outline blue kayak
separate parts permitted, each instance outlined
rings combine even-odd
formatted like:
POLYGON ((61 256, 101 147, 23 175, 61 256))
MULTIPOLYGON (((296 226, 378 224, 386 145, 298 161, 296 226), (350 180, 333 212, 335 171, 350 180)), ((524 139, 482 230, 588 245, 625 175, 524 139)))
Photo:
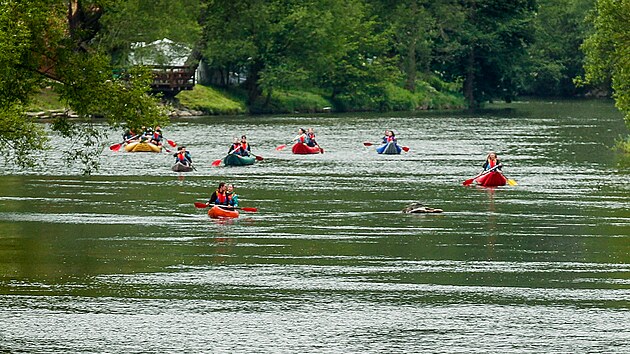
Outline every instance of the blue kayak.
POLYGON ((377 153, 382 154, 400 154, 402 150, 400 146, 393 142, 389 142, 389 143, 383 145, 377 148, 376 149, 377 153))

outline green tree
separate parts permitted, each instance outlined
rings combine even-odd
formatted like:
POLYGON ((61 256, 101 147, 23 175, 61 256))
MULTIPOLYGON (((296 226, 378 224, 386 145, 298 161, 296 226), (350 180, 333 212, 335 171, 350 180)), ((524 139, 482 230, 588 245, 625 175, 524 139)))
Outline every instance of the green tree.
POLYGON ((535 19, 535 42, 528 50, 532 59, 529 75, 525 85, 525 94, 540 96, 573 96, 583 92, 584 88, 577 88, 573 81, 575 77, 583 75, 584 54, 580 49, 583 40, 591 30, 592 26, 585 19, 587 14, 594 6, 594 0, 538 0, 538 10, 535 19))
MULTIPOLYGON (((578 84, 601 84, 612 78, 613 96, 617 106, 625 115, 626 125, 630 127, 630 0, 597 0, 595 12, 592 18, 595 32, 586 39, 582 47, 586 56, 585 71, 584 77, 577 80, 578 84)), ((630 140, 627 144, 630 151, 630 140)))
MULTIPOLYGON (((96 115, 104 117, 111 126, 126 125, 132 127, 167 123, 167 117, 157 104, 156 99, 147 95, 152 74, 140 69, 132 70, 117 78, 113 76, 108 54, 93 46, 93 41, 101 28, 100 21, 110 2, 105 1, 5 0, 0 3, 0 93, 0 150, 6 158, 16 162, 22 167, 36 163, 32 153, 45 147, 47 136, 40 127, 25 115, 24 109, 33 95, 43 85, 52 84, 65 103, 82 117, 87 118, 96 115)), ((88 118, 86 124, 76 125, 62 117, 51 125, 53 130, 77 142, 68 157, 85 163, 85 171, 89 172, 98 166, 97 156, 103 147, 98 130, 92 127, 88 118)))
POLYGON ((528 65, 527 46, 533 42, 533 18, 536 7, 535 0, 516 0, 512 1, 494 0, 451 1, 448 7, 442 7, 442 10, 449 10, 446 21, 439 21, 438 28, 441 33, 438 39, 432 67, 451 81, 463 80, 463 93, 470 107, 475 107, 484 102, 498 98, 509 101, 515 97, 521 87, 525 73, 523 69, 528 65))

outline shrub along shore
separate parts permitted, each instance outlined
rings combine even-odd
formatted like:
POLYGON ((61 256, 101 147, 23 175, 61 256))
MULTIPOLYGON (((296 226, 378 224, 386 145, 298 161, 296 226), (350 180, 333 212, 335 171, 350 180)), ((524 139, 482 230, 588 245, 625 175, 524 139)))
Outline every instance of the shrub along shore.
MULTIPOLYGON (((465 102, 461 94, 449 92, 443 93, 428 85, 422 86, 414 93, 392 85, 388 87, 383 96, 368 102, 354 102, 351 97, 338 98, 334 101, 322 95, 313 92, 292 90, 288 91, 277 90, 267 97, 265 101, 250 107, 246 106, 246 94, 238 89, 224 90, 208 86, 196 85, 193 90, 180 92, 175 99, 162 101, 170 117, 179 117, 209 115, 273 114, 300 113, 315 113, 339 111, 405 111, 439 109, 459 109, 465 107, 465 102)), ((50 118, 60 115, 77 116, 59 101, 59 97, 49 89, 43 89, 41 93, 36 96, 28 108, 28 115, 40 118, 50 118)))

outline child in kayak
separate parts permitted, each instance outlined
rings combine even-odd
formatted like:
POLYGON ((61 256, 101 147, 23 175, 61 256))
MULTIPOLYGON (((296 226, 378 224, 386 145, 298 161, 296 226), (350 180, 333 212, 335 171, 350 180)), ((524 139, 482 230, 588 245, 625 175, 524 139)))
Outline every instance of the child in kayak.
POLYGON ((496 166, 496 170, 501 170, 502 166, 502 165, 498 158, 496 153, 491 151, 488 155, 485 162, 482 167, 483 167, 483 171, 486 171, 492 169, 496 166))

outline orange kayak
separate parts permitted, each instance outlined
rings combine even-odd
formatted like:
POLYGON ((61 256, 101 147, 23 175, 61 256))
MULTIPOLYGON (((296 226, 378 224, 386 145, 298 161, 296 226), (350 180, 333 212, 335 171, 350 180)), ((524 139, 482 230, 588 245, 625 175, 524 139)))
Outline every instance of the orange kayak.
POLYGON ((208 210, 208 216, 211 218, 238 218, 239 214, 238 210, 236 210, 229 208, 223 207, 216 205, 214 206, 208 210))

